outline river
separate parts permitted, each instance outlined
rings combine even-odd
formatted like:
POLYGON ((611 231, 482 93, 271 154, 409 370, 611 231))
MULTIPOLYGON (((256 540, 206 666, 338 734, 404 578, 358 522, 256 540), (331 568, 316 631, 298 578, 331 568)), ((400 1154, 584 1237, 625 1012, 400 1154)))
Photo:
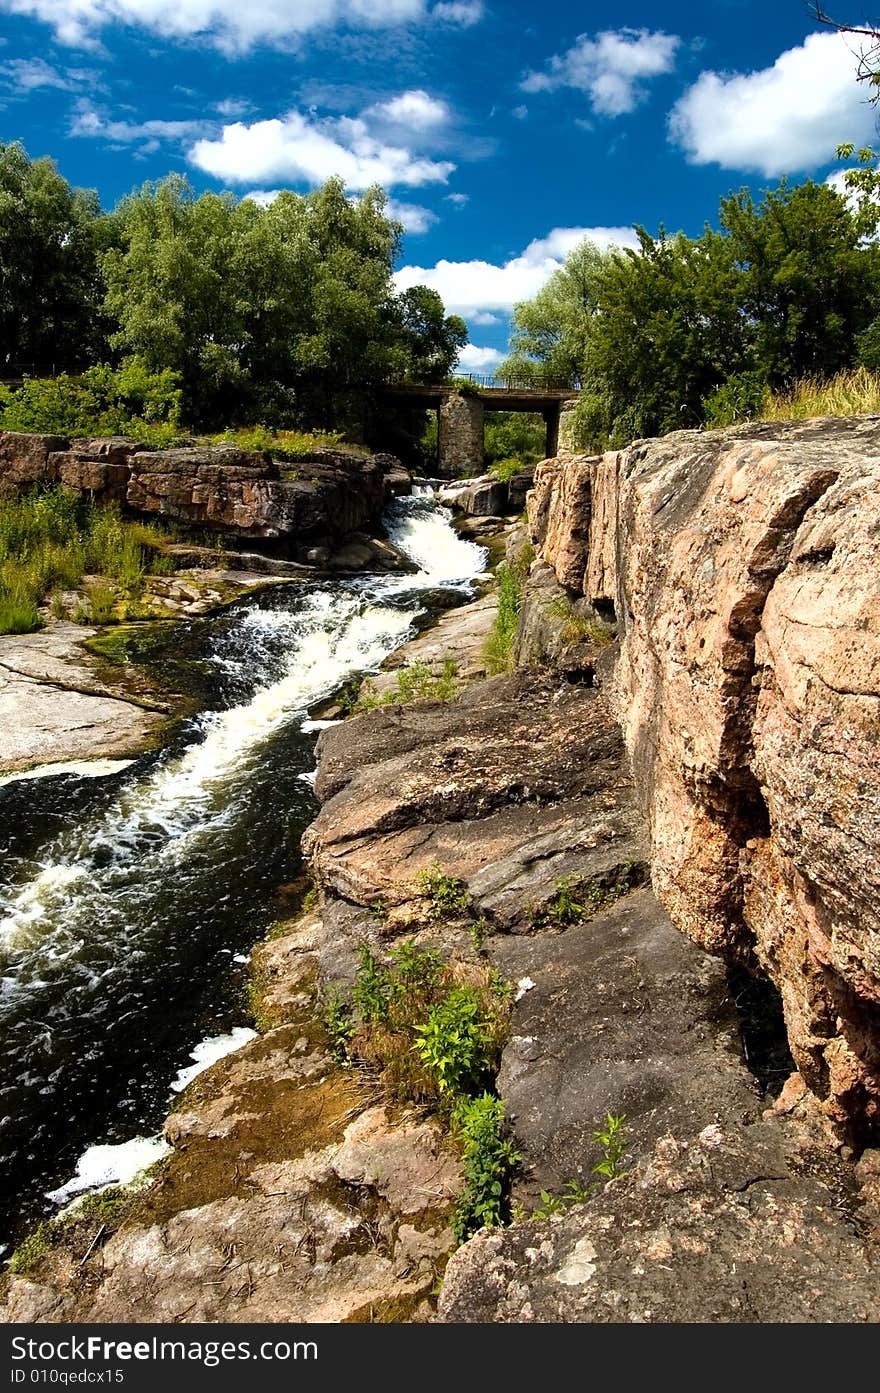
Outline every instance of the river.
POLYGON ((62 776, 9 782, 0 789, 0 1243, 7 1240, 20 1209, 35 1214, 51 1208, 45 1193, 67 1178, 85 1147, 155 1133, 167 1111, 171 1085, 200 1042, 243 1025, 247 954, 272 923, 277 888, 300 872, 299 837, 317 810, 311 785, 316 730, 307 713, 351 677, 371 670, 414 633, 418 618, 467 599, 470 579, 485 568, 486 551, 456 536, 447 514, 425 494, 394 501, 385 517, 388 536, 419 568, 418 574, 293 583, 267 589, 181 634, 210 675, 211 704, 167 748, 103 777, 62 776))

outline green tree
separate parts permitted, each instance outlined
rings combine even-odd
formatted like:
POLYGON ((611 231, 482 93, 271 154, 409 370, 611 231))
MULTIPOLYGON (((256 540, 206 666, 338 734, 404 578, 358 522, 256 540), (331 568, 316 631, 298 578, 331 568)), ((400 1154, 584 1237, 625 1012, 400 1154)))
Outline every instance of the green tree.
POLYGON ((575 386, 579 385, 584 373, 593 321, 596 313, 599 293, 611 258, 587 238, 574 249, 533 300, 519 303, 514 307, 510 356, 499 366, 496 376, 517 382, 548 381, 575 386))
POLYGON ((761 203, 756 205, 747 189, 721 202, 720 221, 742 274, 739 298, 752 335, 754 360, 775 388, 806 376, 829 376, 854 363, 857 338, 875 319, 880 295, 880 250, 864 240, 866 215, 852 212, 838 192, 827 185, 807 181, 793 188, 784 179, 776 190, 766 192, 761 203))
POLYGON ((32 161, 20 143, 0 144, 0 363, 8 374, 24 366, 32 375, 83 365, 102 353, 104 325, 98 310, 102 296, 99 270, 100 210, 95 192, 72 189, 48 157, 32 161))

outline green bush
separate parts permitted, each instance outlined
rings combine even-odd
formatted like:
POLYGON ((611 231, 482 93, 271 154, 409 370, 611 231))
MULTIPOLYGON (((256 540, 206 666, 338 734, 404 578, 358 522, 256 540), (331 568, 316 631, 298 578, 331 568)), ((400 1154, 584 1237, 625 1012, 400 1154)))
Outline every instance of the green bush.
POLYGON ((400 704, 417 700, 453 701, 457 697, 459 689, 459 667, 457 661, 450 656, 445 656, 440 673, 436 675, 425 660, 417 660, 397 670, 396 675, 396 686, 378 694, 368 678, 351 708, 352 714, 360 714, 383 706, 400 704))
POLYGON ((82 609, 83 622, 106 622, 120 598, 137 598, 146 573, 167 560, 160 554, 167 537, 158 527, 123 520, 117 505, 87 504, 70 492, 54 487, 0 503, 0 633, 30 632, 40 626, 39 603, 54 593, 53 608, 60 612, 59 592, 78 588, 85 574, 101 575, 118 586, 122 594, 92 586, 91 609, 82 609))
POLYGON ((425 1068, 435 1083, 440 1096, 471 1092, 485 1081, 491 1070, 492 1023, 486 1018, 480 996, 473 986, 456 986, 432 1008, 425 1023, 415 1026, 416 1039, 415 1046, 425 1068))
POLYGON ((710 428, 726 427, 739 421, 760 418, 769 390, 766 374, 756 371, 748 371, 731 376, 703 401, 705 423, 710 428))
POLYGON ((180 412, 181 397, 176 374, 167 370, 152 374, 135 358, 117 370, 104 363, 89 368, 76 378, 65 374, 49 379, 28 378, 18 390, 6 392, 0 403, 0 428, 17 431, 78 436, 126 435, 157 446, 170 444, 181 438, 180 412))
POLYGON ((456 916, 467 912, 470 904, 470 896, 465 882, 445 874, 436 860, 430 868, 423 869, 415 879, 419 893, 428 899, 430 918, 439 919, 449 915, 456 916))
POLYGON ((497 569, 498 595, 498 608, 492 629, 486 643, 485 655, 490 673, 500 673, 509 670, 511 665, 521 603, 521 583, 515 571, 506 562, 502 562, 497 569))

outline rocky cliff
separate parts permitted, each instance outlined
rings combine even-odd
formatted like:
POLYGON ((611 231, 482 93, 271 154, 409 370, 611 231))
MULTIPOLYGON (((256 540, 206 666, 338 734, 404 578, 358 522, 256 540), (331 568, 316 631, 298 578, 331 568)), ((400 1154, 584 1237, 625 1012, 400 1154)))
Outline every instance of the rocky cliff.
POLYGON ((605 657, 602 683, 623 731, 650 834, 653 886, 676 926, 705 948, 765 972, 781 992, 791 1050, 802 1077, 836 1135, 865 1142, 880 1132, 880 633, 880 419, 864 418, 761 425, 710 433, 682 432, 599 457, 569 454, 539 465, 528 506, 529 529, 540 558, 532 570, 538 582, 548 566, 580 612, 592 605, 597 619, 616 621, 620 645, 605 657))
POLYGON ((121 438, 90 440, 0 431, 0 498, 13 496, 39 484, 58 484, 101 501, 115 501, 142 515, 158 515, 185 525, 221 531, 240 538, 275 540, 294 546, 304 561, 325 561, 323 550, 356 532, 373 528, 390 493, 409 492, 410 478, 392 455, 362 455, 328 449, 315 450, 307 459, 288 464, 273 460, 267 452, 243 450, 232 443, 151 451, 134 441, 121 438))

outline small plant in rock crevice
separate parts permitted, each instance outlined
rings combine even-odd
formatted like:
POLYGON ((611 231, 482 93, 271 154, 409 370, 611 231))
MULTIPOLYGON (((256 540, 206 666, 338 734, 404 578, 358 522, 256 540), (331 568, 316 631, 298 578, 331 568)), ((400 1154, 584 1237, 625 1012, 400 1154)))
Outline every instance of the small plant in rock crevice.
POLYGON ((436 860, 431 867, 423 869, 416 878, 417 892, 428 901, 430 918, 435 919, 466 914, 470 905, 470 895, 465 881, 445 874, 436 860))
POLYGON ((474 1098, 462 1099, 455 1106, 452 1116, 452 1130, 461 1143, 464 1174, 464 1187, 457 1203, 452 1222, 454 1236, 460 1244, 481 1227, 502 1225, 510 1220, 508 1195, 510 1182, 521 1157, 513 1142, 505 1133, 505 1111, 503 1101, 488 1092, 474 1098))
POLYGON ((561 1194, 555 1195, 543 1188, 540 1192, 541 1204, 530 1212, 518 1208, 513 1217, 517 1219, 545 1219, 562 1212, 570 1205, 586 1203, 611 1180, 622 1178, 628 1173, 622 1166, 627 1146, 627 1135, 625 1125, 625 1115, 607 1113, 604 1124, 593 1132, 593 1142, 602 1150, 601 1160, 592 1166, 591 1173, 599 1178, 584 1185, 577 1179, 569 1180, 561 1194))
POLYGON ((614 871, 611 879, 589 881, 575 871, 555 882, 555 895, 548 905, 535 919, 535 926, 565 928, 589 918, 611 905, 645 882, 645 867, 639 863, 627 860, 614 871))

